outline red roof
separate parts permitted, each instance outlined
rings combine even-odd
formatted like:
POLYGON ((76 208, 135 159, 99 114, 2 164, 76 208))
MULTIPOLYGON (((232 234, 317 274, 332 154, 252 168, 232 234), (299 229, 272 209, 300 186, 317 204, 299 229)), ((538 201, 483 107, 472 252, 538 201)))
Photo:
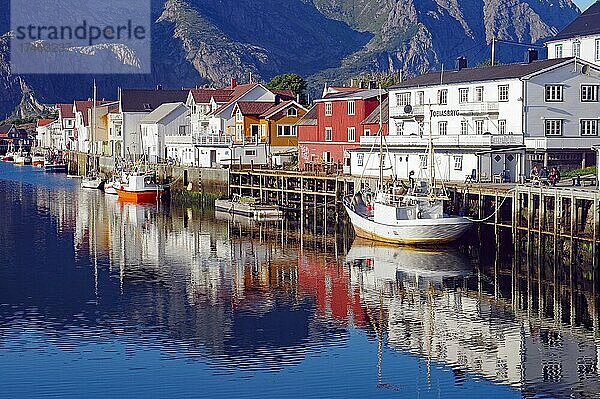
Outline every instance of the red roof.
POLYGON ((264 113, 260 116, 264 118, 269 117, 287 108, 288 106, 293 105, 297 106, 299 108, 304 108, 292 100, 289 100, 287 101, 283 101, 280 103, 263 112, 264 113))
POLYGON ((195 103, 209 103, 212 97, 218 103, 224 103, 228 102, 231 98, 235 90, 230 89, 226 89, 203 88, 199 89, 192 89, 190 90, 194 99, 195 103))
POLYGON ((52 119, 39 119, 37 122, 37 126, 40 127, 45 126, 54 122, 56 121, 52 119))
POLYGON ((296 98, 295 97, 294 93, 290 90, 272 90, 270 91, 277 95, 278 95, 281 100, 293 100, 296 98))
POLYGON ((266 111, 272 108, 275 104, 270 102, 251 102, 241 101, 237 103, 237 104, 243 115, 261 115, 266 111))
POLYGON ((61 118, 66 119, 71 119, 75 118, 75 116, 73 110, 73 105, 72 103, 70 104, 56 104, 56 108, 59 110, 60 114, 59 114, 61 118))

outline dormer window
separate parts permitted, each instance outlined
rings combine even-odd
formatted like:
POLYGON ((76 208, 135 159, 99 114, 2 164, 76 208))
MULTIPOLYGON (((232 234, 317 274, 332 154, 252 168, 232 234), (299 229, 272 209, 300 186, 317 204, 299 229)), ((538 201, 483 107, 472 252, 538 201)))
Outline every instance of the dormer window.
POLYGON ((143 106, 144 110, 149 111, 147 110, 152 110, 151 104, 147 103, 144 103, 143 106))
POLYGON ((240 109, 238 107, 238 109, 236 113, 236 122, 243 122, 243 115, 240 109))
POLYGON ((297 117, 298 113, 296 108, 292 107, 287 110, 287 116, 290 117, 297 117))

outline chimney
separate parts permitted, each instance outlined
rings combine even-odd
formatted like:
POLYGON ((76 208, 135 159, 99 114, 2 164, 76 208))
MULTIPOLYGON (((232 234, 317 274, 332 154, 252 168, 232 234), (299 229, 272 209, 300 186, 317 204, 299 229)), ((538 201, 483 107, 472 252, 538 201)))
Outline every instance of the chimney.
POLYGON ((525 62, 529 64, 539 59, 538 52, 536 49, 529 48, 526 53, 525 58, 525 62))
POLYGON ((467 68, 467 59, 463 56, 457 58, 457 70, 459 71, 467 68))
POLYGON ((158 91, 162 90, 162 85, 157 85, 156 88, 157 92, 158 91))
POLYGON ((231 81, 231 89, 235 89, 237 85, 237 82, 235 78, 232 78, 231 81))

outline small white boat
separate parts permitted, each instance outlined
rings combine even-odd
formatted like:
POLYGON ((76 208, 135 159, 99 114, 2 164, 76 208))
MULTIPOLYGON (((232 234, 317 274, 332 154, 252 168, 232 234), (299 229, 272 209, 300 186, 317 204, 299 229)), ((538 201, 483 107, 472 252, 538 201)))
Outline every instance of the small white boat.
POLYGON ((14 164, 19 165, 31 165, 32 163, 32 157, 25 153, 21 153, 19 154, 14 156, 14 164))
POLYGON ((118 195, 117 188, 121 186, 121 184, 119 180, 113 177, 113 178, 106 182, 104 186, 104 190, 105 194, 112 195, 118 195))
POLYGON ((231 214, 235 214, 251 218, 257 220, 275 220, 283 218, 283 213, 277 205, 261 204, 255 198, 251 197, 240 196, 239 194, 234 194, 232 199, 220 199, 215 201, 215 208, 217 211, 226 212, 231 214))
POLYGON ((95 189, 97 190, 102 189, 104 182, 99 176, 95 175, 89 175, 91 176, 84 177, 81 183, 81 187, 83 188, 90 189, 95 189))

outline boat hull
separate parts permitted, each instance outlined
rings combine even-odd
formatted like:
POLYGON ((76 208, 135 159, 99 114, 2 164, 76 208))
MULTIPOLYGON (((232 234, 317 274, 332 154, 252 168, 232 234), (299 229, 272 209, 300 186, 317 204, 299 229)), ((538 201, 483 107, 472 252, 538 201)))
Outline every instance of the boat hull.
POLYGON ((215 200, 215 210, 229 213, 256 219, 277 219, 283 217, 283 213, 277 206, 254 204, 245 204, 229 200, 215 200))
POLYGON ((14 158, 14 164, 17 165, 23 166, 26 165, 31 165, 32 163, 32 159, 29 157, 23 157, 19 156, 14 158))
POLYGON ((104 182, 100 179, 84 179, 81 184, 81 187, 85 189, 93 189, 98 190, 102 188, 104 182))
POLYGON ((115 187, 112 184, 106 183, 104 189, 105 194, 112 195, 118 195, 118 193, 115 187))
POLYGON ((67 173, 67 165, 65 164, 47 164, 44 166, 44 170, 49 173, 67 173))
POLYGON ((117 194, 120 200, 125 202, 142 203, 155 203, 164 195, 165 191, 161 189, 162 190, 153 190, 133 191, 121 189, 116 189, 117 194))
POLYGON ((397 224, 391 225, 378 223, 362 216, 351 209, 345 204, 345 208, 350 218, 356 234, 359 237, 382 242, 406 245, 431 245, 448 244, 456 241, 472 226, 472 222, 466 218, 460 217, 454 217, 435 219, 421 219, 401 221, 397 224))

